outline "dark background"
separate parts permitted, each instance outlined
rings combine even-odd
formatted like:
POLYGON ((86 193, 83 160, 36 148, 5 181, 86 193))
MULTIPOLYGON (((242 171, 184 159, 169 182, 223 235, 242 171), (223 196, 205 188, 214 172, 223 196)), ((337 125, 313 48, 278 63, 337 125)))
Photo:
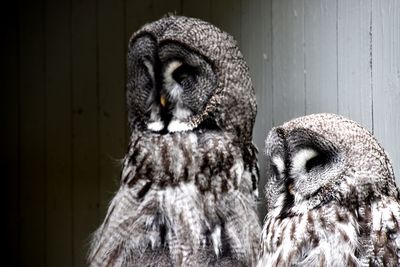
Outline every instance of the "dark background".
MULTIPOLYGON (((318 112, 333 112, 342 114, 358 121, 374 132, 392 157, 397 175, 400 167, 400 47, 400 1, 394 0, 264 0, 163 0, 136 1, 128 0, 49 0, 27 1, 2 3, 1 14, 1 111, 4 125, 1 129, 1 161, 4 165, 3 186, 6 208, 5 249, 7 266, 84 266, 89 236, 102 221, 108 202, 117 188, 120 169, 119 160, 124 156, 128 139, 125 105, 126 49, 130 35, 145 23, 159 18, 168 12, 206 19, 235 36, 250 67, 259 105, 254 140, 262 152, 265 135, 270 128, 296 116, 318 112)), ((266 178, 262 153, 260 159, 262 177, 260 195, 266 178)), ((262 201, 259 207, 261 219, 265 213, 262 201)))

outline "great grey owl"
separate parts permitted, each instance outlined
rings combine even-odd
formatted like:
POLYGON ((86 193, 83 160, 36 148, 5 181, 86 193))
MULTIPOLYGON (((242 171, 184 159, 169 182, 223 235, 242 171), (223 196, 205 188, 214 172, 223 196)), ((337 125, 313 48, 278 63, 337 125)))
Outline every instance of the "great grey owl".
POLYGON ((257 257, 261 230, 255 208, 255 199, 258 181, 257 151, 252 142, 252 130, 256 113, 255 96, 247 66, 233 38, 213 25, 198 19, 170 15, 146 25, 133 35, 129 43, 127 94, 128 115, 131 132, 129 149, 124 159, 120 187, 109 207, 105 220, 94 236, 89 257, 90 266, 254 266, 257 257))
POLYGON ((334 114, 316 114, 295 119, 271 130, 266 141, 266 154, 269 167, 269 178, 266 185, 267 213, 262 232, 260 257, 258 266, 399 266, 400 246, 400 215, 399 192, 396 187, 393 170, 386 154, 375 138, 364 128, 353 121, 334 114))

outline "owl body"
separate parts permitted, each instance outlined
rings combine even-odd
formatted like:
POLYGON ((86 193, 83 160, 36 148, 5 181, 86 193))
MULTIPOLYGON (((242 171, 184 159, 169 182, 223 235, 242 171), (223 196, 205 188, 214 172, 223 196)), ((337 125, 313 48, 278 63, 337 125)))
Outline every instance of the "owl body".
POLYGON ((256 256, 256 245, 258 241, 259 228, 256 214, 252 208, 254 204, 250 174, 245 172, 241 153, 229 134, 208 131, 204 133, 177 133, 166 135, 148 133, 132 137, 130 149, 124 161, 122 177, 122 185, 111 203, 108 214, 96 237, 95 260, 91 264, 106 266, 157 266, 156 262, 165 262, 167 266, 219 266, 221 262, 228 261, 235 266, 248 266, 256 256), (116 263, 116 258, 120 263, 116 263))
POLYGON ((358 261, 356 255, 356 251, 358 244, 358 238, 359 228, 355 216, 349 216, 349 210, 335 205, 329 205, 320 209, 316 209, 300 215, 281 219, 270 216, 265 222, 265 231, 262 236, 263 242, 263 258, 258 266, 357 266, 358 261), (340 217, 342 221, 338 223, 337 218, 340 217))
POLYGON ((400 216, 399 193, 396 187, 392 167, 385 152, 371 134, 355 122, 333 114, 317 114, 298 118, 273 129, 266 140, 266 151, 270 174, 266 189, 266 194, 268 213, 264 224, 261 241, 261 250, 258 266, 400 266, 400 216))
POLYGON ((133 36, 129 44, 127 98, 131 138, 128 152, 124 158, 120 188, 111 202, 105 220, 94 236, 89 258, 90 266, 254 266, 258 254, 259 236, 261 231, 255 209, 255 198, 258 180, 257 151, 251 140, 255 114, 255 97, 246 65, 232 37, 206 22, 184 17, 168 16, 143 27, 133 36), (231 74, 241 75, 240 79, 231 74))

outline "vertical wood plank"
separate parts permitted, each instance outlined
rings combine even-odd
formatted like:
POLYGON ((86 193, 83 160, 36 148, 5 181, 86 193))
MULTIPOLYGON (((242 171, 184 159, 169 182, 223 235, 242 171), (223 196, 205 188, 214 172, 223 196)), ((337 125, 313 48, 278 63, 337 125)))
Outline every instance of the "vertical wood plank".
POLYGON ((306 93, 305 97, 307 114, 325 112, 330 112, 337 113, 337 20, 337 0, 305 0, 304 5, 305 49, 305 70, 304 68, 305 78, 306 93))
POLYGON ((354 1, 338 0, 338 105, 338 113, 357 121, 372 131, 372 102, 371 79, 370 39, 370 35, 371 5, 370 1, 354 1))
POLYGON ((232 35, 240 45, 241 35, 241 0, 213 0, 211 3, 211 22, 218 27, 232 35))
POLYGON ((210 21, 211 17, 211 0, 202 1, 192 0, 183 0, 182 3, 182 15, 188 16, 191 17, 199 18, 206 21, 210 21))
POLYGON ((126 8, 125 12, 126 20, 126 42, 125 47, 128 47, 128 42, 133 33, 139 29, 143 25, 151 21, 151 17, 153 6, 153 1, 132 1, 126 0, 126 8))
POLYGON ((273 123, 272 112, 273 114, 272 93, 272 5, 272 0, 265 1, 259 0, 251 0, 249 1, 242 1, 242 12, 241 16, 242 20, 241 49, 249 66, 253 84, 255 90, 257 101, 257 114, 255 126, 253 132, 253 140, 259 150, 258 161, 259 159, 260 172, 259 193, 260 199, 259 212, 260 220, 262 221, 266 212, 265 208, 264 189, 266 181, 266 166, 263 153, 264 147, 264 142, 267 133, 272 127, 273 123))
POLYGON ((100 220, 103 220, 109 202, 119 183, 119 179, 120 167, 119 160, 123 158, 126 147, 126 142, 127 138, 126 134, 125 93, 125 39, 124 0, 111 1, 98 0, 98 48, 99 88, 99 107, 100 155, 100 220))
POLYGON ((72 116, 73 130, 73 248, 74 257, 73 262, 73 266, 86 266, 85 262, 86 252, 88 247, 89 235, 98 227, 99 205, 99 184, 100 180, 99 169, 98 93, 97 78, 98 69, 97 64, 98 49, 97 44, 97 27, 96 23, 97 9, 95 0, 72 0, 71 30, 72 34, 72 96, 73 112, 72 116))
POLYGON ((71 28, 70 14, 71 10, 69 1, 63 1, 47 0, 46 5, 46 52, 45 56, 46 62, 46 156, 46 235, 46 266, 73 266, 72 235, 72 169, 71 132, 72 128, 71 121, 72 116, 71 111, 71 28))
POLYGON ((126 20, 127 40, 129 40, 130 36, 142 26, 146 23, 149 23, 156 20, 160 18, 168 13, 177 14, 181 14, 181 0, 160 0, 138 1, 130 1, 126 0, 126 20))
POLYGON ((400 184, 400 141, 399 137, 400 127, 400 33, 400 2, 396 0, 372 1, 372 65, 373 75, 372 79, 373 83, 373 127, 375 135, 389 154, 391 158, 397 177, 397 183, 400 184))
POLYGON ((3 101, 0 107, 0 111, 3 116, 3 124, 0 136, 0 148, 2 152, 0 157, 3 168, 3 177, 5 192, 3 195, 6 205, 5 227, 4 231, 5 235, 5 264, 7 266, 19 265, 19 210, 19 124, 19 66, 18 9, 17 3, 12 2, 2 9, 0 17, 2 28, 0 31, 2 37, 1 48, 2 54, 0 58, 0 97, 3 101))
POLYGON ((181 0, 152 0, 153 4, 151 21, 156 20, 169 13, 176 14, 178 15, 182 13, 182 9, 181 0))
POLYGON ((34 2, 32 1, 23 1, 19 4, 21 9, 20 18, 20 117, 21 122, 20 145, 20 180, 21 188, 20 194, 21 216, 20 243, 21 255, 21 266, 45 266, 45 230, 46 226, 45 221, 46 212, 45 207, 45 192, 46 174, 45 167, 45 90, 44 77, 45 73, 44 56, 44 5, 43 1, 34 2))
POLYGON ((285 121, 304 114, 306 110, 305 103, 305 88, 304 65, 304 0, 273 0, 272 7, 273 43, 273 111, 274 125, 278 125, 285 121))

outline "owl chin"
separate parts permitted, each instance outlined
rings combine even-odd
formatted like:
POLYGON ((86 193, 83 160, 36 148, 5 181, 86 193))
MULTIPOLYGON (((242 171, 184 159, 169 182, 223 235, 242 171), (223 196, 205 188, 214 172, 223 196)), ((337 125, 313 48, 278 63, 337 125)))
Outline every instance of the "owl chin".
POLYGON ((174 120, 170 122, 167 128, 169 132, 176 132, 189 131, 193 130, 193 126, 186 122, 182 122, 175 120, 174 120))
POLYGON ((190 123, 178 121, 179 120, 174 120, 170 122, 166 128, 166 132, 165 130, 164 132, 165 128, 164 122, 160 121, 151 122, 147 124, 147 129, 154 132, 165 133, 183 132, 187 131, 191 131, 194 129, 192 125, 190 123))
POLYGON ((148 131, 149 130, 156 132, 159 132, 164 129, 164 123, 161 121, 154 121, 156 122, 151 122, 147 124, 148 131))

